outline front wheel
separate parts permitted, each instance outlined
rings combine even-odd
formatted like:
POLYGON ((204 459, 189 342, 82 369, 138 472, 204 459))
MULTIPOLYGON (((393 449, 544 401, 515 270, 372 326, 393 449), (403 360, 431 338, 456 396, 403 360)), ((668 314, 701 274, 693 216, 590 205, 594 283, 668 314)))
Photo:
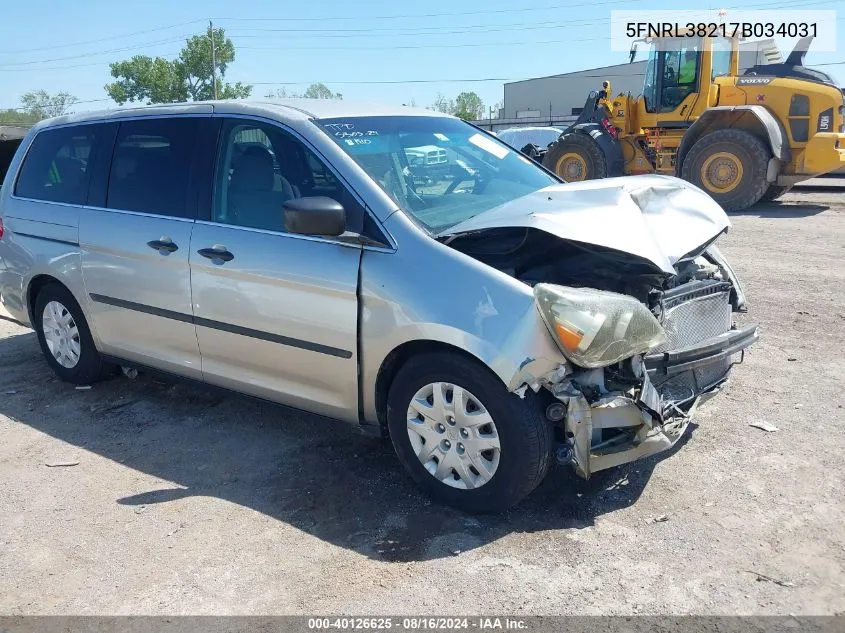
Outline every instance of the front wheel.
POLYGON ((529 390, 524 399, 508 391, 497 377, 479 363, 455 354, 424 354, 409 360, 398 372, 388 393, 387 420, 392 442, 398 457, 413 479, 436 500, 470 511, 489 512, 505 510, 527 496, 543 479, 551 463, 553 432, 537 396, 529 390))

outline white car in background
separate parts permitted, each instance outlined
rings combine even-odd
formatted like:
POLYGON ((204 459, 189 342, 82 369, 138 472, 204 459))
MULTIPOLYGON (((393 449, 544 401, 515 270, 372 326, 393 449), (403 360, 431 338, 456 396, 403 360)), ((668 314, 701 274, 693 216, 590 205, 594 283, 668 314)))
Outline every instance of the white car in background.
POLYGON ((528 144, 533 144, 537 146, 541 149, 545 149, 559 137, 562 133, 563 129, 551 126, 543 127, 533 126, 531 127, 510 128, 496 132, 499 139, 516 149, 520 150, 528 144))

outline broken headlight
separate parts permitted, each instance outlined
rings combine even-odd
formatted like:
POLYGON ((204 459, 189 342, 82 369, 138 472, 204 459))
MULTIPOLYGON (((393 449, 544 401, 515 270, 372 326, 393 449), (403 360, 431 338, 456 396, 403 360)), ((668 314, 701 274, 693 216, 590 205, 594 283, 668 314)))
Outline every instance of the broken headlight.
POLYGON ((565 357, 576 365, 585 368, 595 368, 607 366, 637 354, 644 353, 653 347, 666 341, 665 332, 648 308, 632 297, 616 293, 584 288, 572 288, 541 283, 534 286, 534 293, 541 315, 565 357))

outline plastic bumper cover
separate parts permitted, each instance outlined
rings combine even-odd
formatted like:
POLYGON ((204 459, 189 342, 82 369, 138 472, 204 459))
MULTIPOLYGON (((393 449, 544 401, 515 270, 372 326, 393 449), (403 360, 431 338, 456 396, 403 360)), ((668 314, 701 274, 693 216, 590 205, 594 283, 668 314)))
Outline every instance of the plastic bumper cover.
POLYGON ((641 459, 673 447, 682 437, 696 408, 703 402, 718 393, 728 376, 731 366, 730 357, 744 350, 758 339, 758 325, 748 325, 684 349, 663 352, 646 356, 645 363, 647 371, 635 398, 620 394, 609 394, 590 403, 572 383, 554 394, 567 403, 566 431, 570 439, 571 460, 578 474, 587 479, 591 473, 641 459), (682 400, 674 400, 663 396, 651 381, 663 377, 677 375, 707 367, 716 368, 715 379, 682 400), (596 443, 596 437, 604 438, 607 434, 611 436, 596 443))

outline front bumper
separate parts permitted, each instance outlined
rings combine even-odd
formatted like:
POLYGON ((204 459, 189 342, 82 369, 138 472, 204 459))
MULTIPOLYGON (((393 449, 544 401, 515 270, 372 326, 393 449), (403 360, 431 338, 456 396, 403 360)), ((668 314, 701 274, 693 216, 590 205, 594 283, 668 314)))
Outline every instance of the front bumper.
POLYGON ((573 465, 579 475, 588 478, 591 473, 634 461, 671 448, 683 435, 696 408, 719 391, 728 377, 732 366, 742 361, 745 349, 758 340, 757 325, 748 325, 681 349, 647 355, 644 360, 646 369, 640 386, 626 392, 604 393, 597 397, 599 389, 584 389, 585 379, 599 380, 595 370, 556 386, 554 394, 568 406, 565 424, 568 441, 564 449, 565 456, 573 465), (733 362, 733 356, 743 354, 739 361, 733 362))
POLYGON ((738 353, 744 354, 744 350, 758 340, 758 326, 754 323, 738 329, 732 329, 726 332, 685 348, 645 355, 644 363, 650 379, 659 389, 663 397, 677 406, 685 403, 724 380, 732 365, 731 357, 738 353))

